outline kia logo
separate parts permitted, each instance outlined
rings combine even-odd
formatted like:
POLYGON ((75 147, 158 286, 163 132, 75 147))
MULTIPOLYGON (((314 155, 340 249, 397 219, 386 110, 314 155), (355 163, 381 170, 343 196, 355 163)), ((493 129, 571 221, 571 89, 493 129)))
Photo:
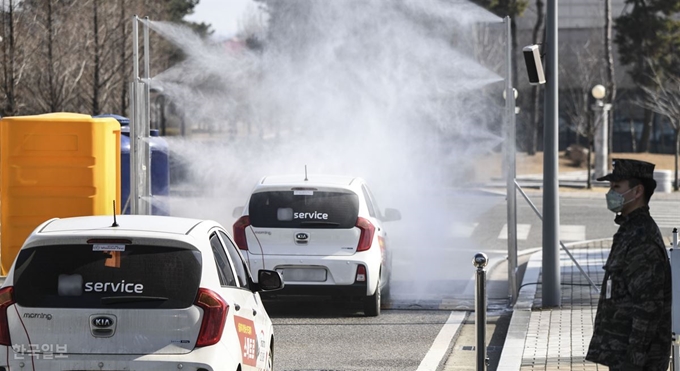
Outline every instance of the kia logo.
POLYGON ((297 233, 295 237, 296 237, 297 240, 307 240, 309 237, 310 236, 306 233, 297 233))
POLYGON ((109 327, 113 325, 113 319, 112 319, 108 317, 100 316, 101 317, 96 317, 92 319, 92 325, 96 327, 101 328, 109 327))

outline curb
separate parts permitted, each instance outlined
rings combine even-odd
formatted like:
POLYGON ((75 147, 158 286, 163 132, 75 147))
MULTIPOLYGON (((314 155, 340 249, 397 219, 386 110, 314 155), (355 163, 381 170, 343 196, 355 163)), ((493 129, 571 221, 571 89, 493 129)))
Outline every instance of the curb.
POLYGON ((518 298, 513 309, 512 317, 508 329, 499 361, 497 371, 515 371, 521 368, 522 359, 533 303, 535 297, 537 285, 528 283, 536 283, 540 274, 542 262, 542 252, 538 251, 533 253, 527 265, 518 298))
MULTIPOLYGON (((542 268, 542 248, 535 248, 522 251, 523 255, 531 253, 532 255, 527 264, 517 300, 513 308, 512 316, 499 361, 497 371, 516 371, 521 369, 523 356, 533 304, 536 295, 538 279, 542 268)), ((584 245, 595 242, 611 240, 613 238, 604 238, 602 239, 590 240, 564 244, 566 247, 570 247, 580 245, 584 245)))

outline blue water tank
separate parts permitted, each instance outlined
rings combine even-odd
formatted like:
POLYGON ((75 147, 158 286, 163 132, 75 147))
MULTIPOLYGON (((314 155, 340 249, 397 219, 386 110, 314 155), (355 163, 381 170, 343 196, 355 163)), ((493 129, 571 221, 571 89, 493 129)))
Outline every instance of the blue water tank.
MULTIPOLYGON (((152 215, 169 215, 169 184, 170 180, 169 171, 169 147, 167 141, 159 135, 158 129, 150 129, 151 169, 151 193, 154 197, 152 201, 152 215)), ((121 192, 122 202, 121 209, 123 214, 130 214, 131 210, 130 189, 130 136, 129 119, 122 116, 111 114, 105 114, 94 117, 112 117, 119 121, 121 125, 121 192)))
POLYGON ((154 197, 152 204, 152 215, 169 215, 169 184, 170 180, 169 171, 169 148, 168 143, 164 138, 159 135, 159 130, 151 128, 150 133, 151 161, 151 192, 154 197))
POLYGON ((120 147, 121 155, 121 201, 122 203, 121 208, 122 214, 130 214, 131 208, 131 200, 129 199, 130 193, 130 148, 129 127, 128 125, 124 126, 121 121, 121 149, 120 147))

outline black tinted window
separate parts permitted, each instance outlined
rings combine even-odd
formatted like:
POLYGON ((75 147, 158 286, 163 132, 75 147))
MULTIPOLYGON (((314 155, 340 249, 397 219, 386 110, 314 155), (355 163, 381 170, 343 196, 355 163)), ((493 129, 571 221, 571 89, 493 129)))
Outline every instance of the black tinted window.
POLYGON ((368 205, 370 213, 370 215, 374 217, 381 218, 382 216, 380 209, 376 202, 375 198, 370 190, 367 186, 363 185, 362 188, 363 191, 367 200, 368 205))
POLYGON ((14 276, 14 284, 16 301, 19 305, 29 307, 88 308, 184 308, 191 306, 194 301, 201 277, 201 256, 198 250, 156 246, 124 245, 124 251, 97 251, 93 245, 61 245, 39 247, 23 250, 18 254, 14 276))
POLYGON ((218 232, 222 239, 225 245, 227 252, 231 258, 237 275, 238 275, 241 287, 247 287, 248 284, 247 273, 243 259, 238 250, 231 241, 226 233, 220 231, 218 232))
POLYGON ((220 282, 221 286, 237 286, 234 274, 231 268, 223 247, 219 239, 216 234, 212 234, 210 238, 211 245, 218 272, 220 282))
POLYGON ((292 191, 277 191, 256 193, 251 196, 249 207, 250 222, 254 227, 287 228, 327 228, 331 227, 344 228, 351 228, 356 224, 358 213, 359 200, 357 195, 351 192, 303 191, 292 191))

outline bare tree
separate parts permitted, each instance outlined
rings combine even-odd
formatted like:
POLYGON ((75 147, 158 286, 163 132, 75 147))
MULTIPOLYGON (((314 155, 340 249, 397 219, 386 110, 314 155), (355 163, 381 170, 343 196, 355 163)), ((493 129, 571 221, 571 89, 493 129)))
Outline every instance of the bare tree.
POLYGON ((643 93, 641 97, 633 101, 635 103, 658 114, 667 117, 674 131, 675 141, 674 178, 674 190, 678 191, 680 187, 678 170, 679 168, 680 146, 680 77, 675 75, 666 77, 661 77, 657 70, 652 68, 653 73, 650 78, 654 85, 650 86, 642 86, 643 93))
POLYGON ((19 112, 20 98, 20 92, 19 85, 21 84, 23 73, 27 65, 27 53, 29 56, 31 47, 28 43, 28 40, 22 30, 25 26, 25 13, 20 10, 16 0, 2 0, 2 14, 0 36, 2 59, 2 80, 0 83, 0 88, 4 97, 4 104, 0 110, 1 116, 10 116, 15 115, 19 112))
POLYGON ((84 80, 84 84, 88 87, 83 89, 84 99, 83 106, 89 106, 88 111, 93 115, 104 113, 113 113, 124 114, 125 106, 120 110, 116 103, 117 93, 121 91, 127 94, 127 82, 131 80, 131 75, 127 73, 126 65, 131 64, 131 60, 126 57, 131 44, 125 31, 126 23, 130 23, 131 19, 124 19, 125 6, 124 2, 108 2, 92 1, 89 6, 92 15, 91 20, 91 30, 88 34, 87 49, 90 58, 84 80), (123 57, 117 59, 117 53, 124 53, 123 57))
POLYGON ((575 48, 570 53, 575 56, 575 65, 569 68, 579 72, 570 74, 572 79, 570 88, 564 93, 565 113, 569 121, 568 126, 578 134, 587 139, 587 189, 592 188, 591 177, 591 154, 593 147, 595 134, 599 128, 603 123, 601 117, 591 118, 591 111, 589 106, 591 90, 601 78, 599 71, 599 64, 600 60, 591 50, 589 41, 583 48, 575 48))
POLYGON ((62 1, 49 0, 41 2, 28 2, 26 10, 34 14, 35 26, 37 31, 35 36, 39 39, 39 47, 36 51, 36 57, 31 66, 31 81, 27 81, 26 88, 28 93, 27 100, 29 111, 36 112, 78 111, 79 84, 83 76, 87 60, 81 56, 82 51, 81 30, 76 26, 80 20, 76 17, 81 14, 79 6, 83 4, 76 1, 62 1))

